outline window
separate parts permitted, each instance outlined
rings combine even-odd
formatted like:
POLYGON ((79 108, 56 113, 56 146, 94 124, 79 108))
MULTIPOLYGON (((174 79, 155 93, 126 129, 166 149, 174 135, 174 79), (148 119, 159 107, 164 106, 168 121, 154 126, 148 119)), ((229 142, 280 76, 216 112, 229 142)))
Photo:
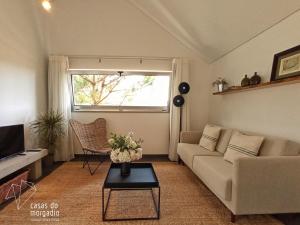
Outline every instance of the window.
POLYGON ((77 72, 72 74, 73 99, 73 110, 76 111, 153 111, 167 112, 169 107, 169 93, 170 73, 136 72, 121 72, 117 73, 111 72, 92 72, 87 71, 85 72, 77 72))

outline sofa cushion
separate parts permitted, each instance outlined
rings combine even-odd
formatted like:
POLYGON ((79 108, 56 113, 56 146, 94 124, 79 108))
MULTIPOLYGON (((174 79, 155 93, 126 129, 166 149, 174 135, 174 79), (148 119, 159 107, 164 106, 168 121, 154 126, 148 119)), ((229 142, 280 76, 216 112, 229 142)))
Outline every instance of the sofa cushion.
POLYGON ((300 148, 300 144, 285 139, 277 138, 273 138, 267 137, 269 138, 266 138, 261 148, 259 156, 295 156, 299 154, 300 148))
POLYGON ((228 146, 232 133, 233 130, 229 128, 226 128, 222 127, 220 135, 216 148, 217 151, 223 154, 226 152, 228 146))
POLYGON ((231 138, 226 152, 224 156, 224 159, 232 163, 233 163, 235 159, 242 157, 253 157, 258 155, 260 147, 264 139, 264 137, 260 136, 256 136, 246 135, 242 133, 238 132, 234 132, 231 138))
POLYGON ((220 135, 221 127, 207 124, 204 129, 202 136, 200 140, 199 145, 204 148, 211 151, 215 151, 216 146, 220 135))
POLYGON ((192 168, 194 156, 198 155, 215 156, 222 156, 222 154, 216 151, 213 152, 201 147, 197 144, 191 144, 183 143, 179 143, 177 148, 177 152, 180 157, 188 167, 192 168))
MULTIPOLYGON (((300 144, 289 140, 288 139, 280 138, 272 136, 265 136, 264 134, 265 138, 259 152, 260 157, 261 156, 295 156, 300 154, 300 144)), ((245 134, 250 135, 262 135, 253 132, 243 131, 241 131, 245 134)))
POLYGON ((193 171, 211 190, 213 192, 219 197, 230 202, 232 194, 232 186, 233 166, 232 164, 224 160, 223 157, 205 156, 194 156, 193 171))

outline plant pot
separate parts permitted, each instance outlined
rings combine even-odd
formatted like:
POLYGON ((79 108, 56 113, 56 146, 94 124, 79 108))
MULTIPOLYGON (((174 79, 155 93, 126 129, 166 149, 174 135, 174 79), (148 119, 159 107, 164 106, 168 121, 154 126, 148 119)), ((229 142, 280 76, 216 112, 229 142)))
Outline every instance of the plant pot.
POLYGON ((54 155, 52 154, 48 154, 45 158, 44 156, 43 162, 45 166, 45 167, 49 167, 53 166, 54 160, 54 155))
POLYGON ((120 172, 122 177, 126 177, 130 175, 131 168, 131 164, 129 163, 121 163, 120 168, 120 172))

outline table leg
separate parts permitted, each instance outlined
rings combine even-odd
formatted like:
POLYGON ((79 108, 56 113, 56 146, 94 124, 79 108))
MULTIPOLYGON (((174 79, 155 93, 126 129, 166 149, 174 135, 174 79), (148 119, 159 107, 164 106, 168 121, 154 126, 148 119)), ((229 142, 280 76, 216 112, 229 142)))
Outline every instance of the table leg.
POLYGON ((102 219, 104 222, 105 218, 105 208, 104 210, 105 206, 104 203, 105 195, 104 197, 105 191, 103 187, 102 188, 102 219))
POLYGON ((158 219, 160 219, 160 185, 158 188, 159 193, 158 194, 158 219))
POLYGON ((108 198, 107 202, 106 203, 105 205, 105 188, 102 188, 102 217, 103 221, 107 221, 106 216, 108 206, 110 201, 111 193, 112 189, 109 189, 108 198))
POLYGON ((116 221, 135 220, 143 220, 160 219, 160 187, 158 187, 158 199, 156 202, 153 190, 153 188, 147 189, 141 188, 132 188, 126 189, 128 188, 114 189, 109 189, 108 198, 105 205, 105 188, 102 188, 102 220, 105 221, 116 221), (137 218, 125 218, 111 219, 107 219, 106 216, 107 211, 109 204, 112 190, 113 191, 125 191, 128 190, 140 190, 142 191, 147 190, 151 190, 153 200, 155 209, 156 211, 156 217, 137 218))
POLYGON ((157 219, 161 218, 160 217, 160 187, 158 187, 158 191, 157 202, 155 199, 154 193, 152 188, 151 190, 153 201, 155 208, 157 216, 157 219))

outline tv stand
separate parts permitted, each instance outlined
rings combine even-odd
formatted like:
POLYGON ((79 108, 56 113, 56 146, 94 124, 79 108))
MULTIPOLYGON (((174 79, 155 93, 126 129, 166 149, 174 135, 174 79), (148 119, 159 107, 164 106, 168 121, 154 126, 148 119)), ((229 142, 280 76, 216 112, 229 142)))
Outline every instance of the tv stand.
POLYGON ((47 155, 49 150, 45 149, 38 149, 41 151, 35 152, 25 152, 21 154, 23 155, 17 155, 14 157, 8 158, 1 161, 0 162, 0 179, 1 179, 21 169, 26 167, 30 169, 30 173, 29 176, 31 180, 35 180, 39 178, 42 174, 42 168, 41 159, 47 155))
POLYGON ((18 153, 17 155, 24 156, 22 155, 26 155, 26 153, 18 153))
POLYGON ((41 149, 28 149, 30 150, 26 150, 26 152, 39 152, 43 150, 41 149))

